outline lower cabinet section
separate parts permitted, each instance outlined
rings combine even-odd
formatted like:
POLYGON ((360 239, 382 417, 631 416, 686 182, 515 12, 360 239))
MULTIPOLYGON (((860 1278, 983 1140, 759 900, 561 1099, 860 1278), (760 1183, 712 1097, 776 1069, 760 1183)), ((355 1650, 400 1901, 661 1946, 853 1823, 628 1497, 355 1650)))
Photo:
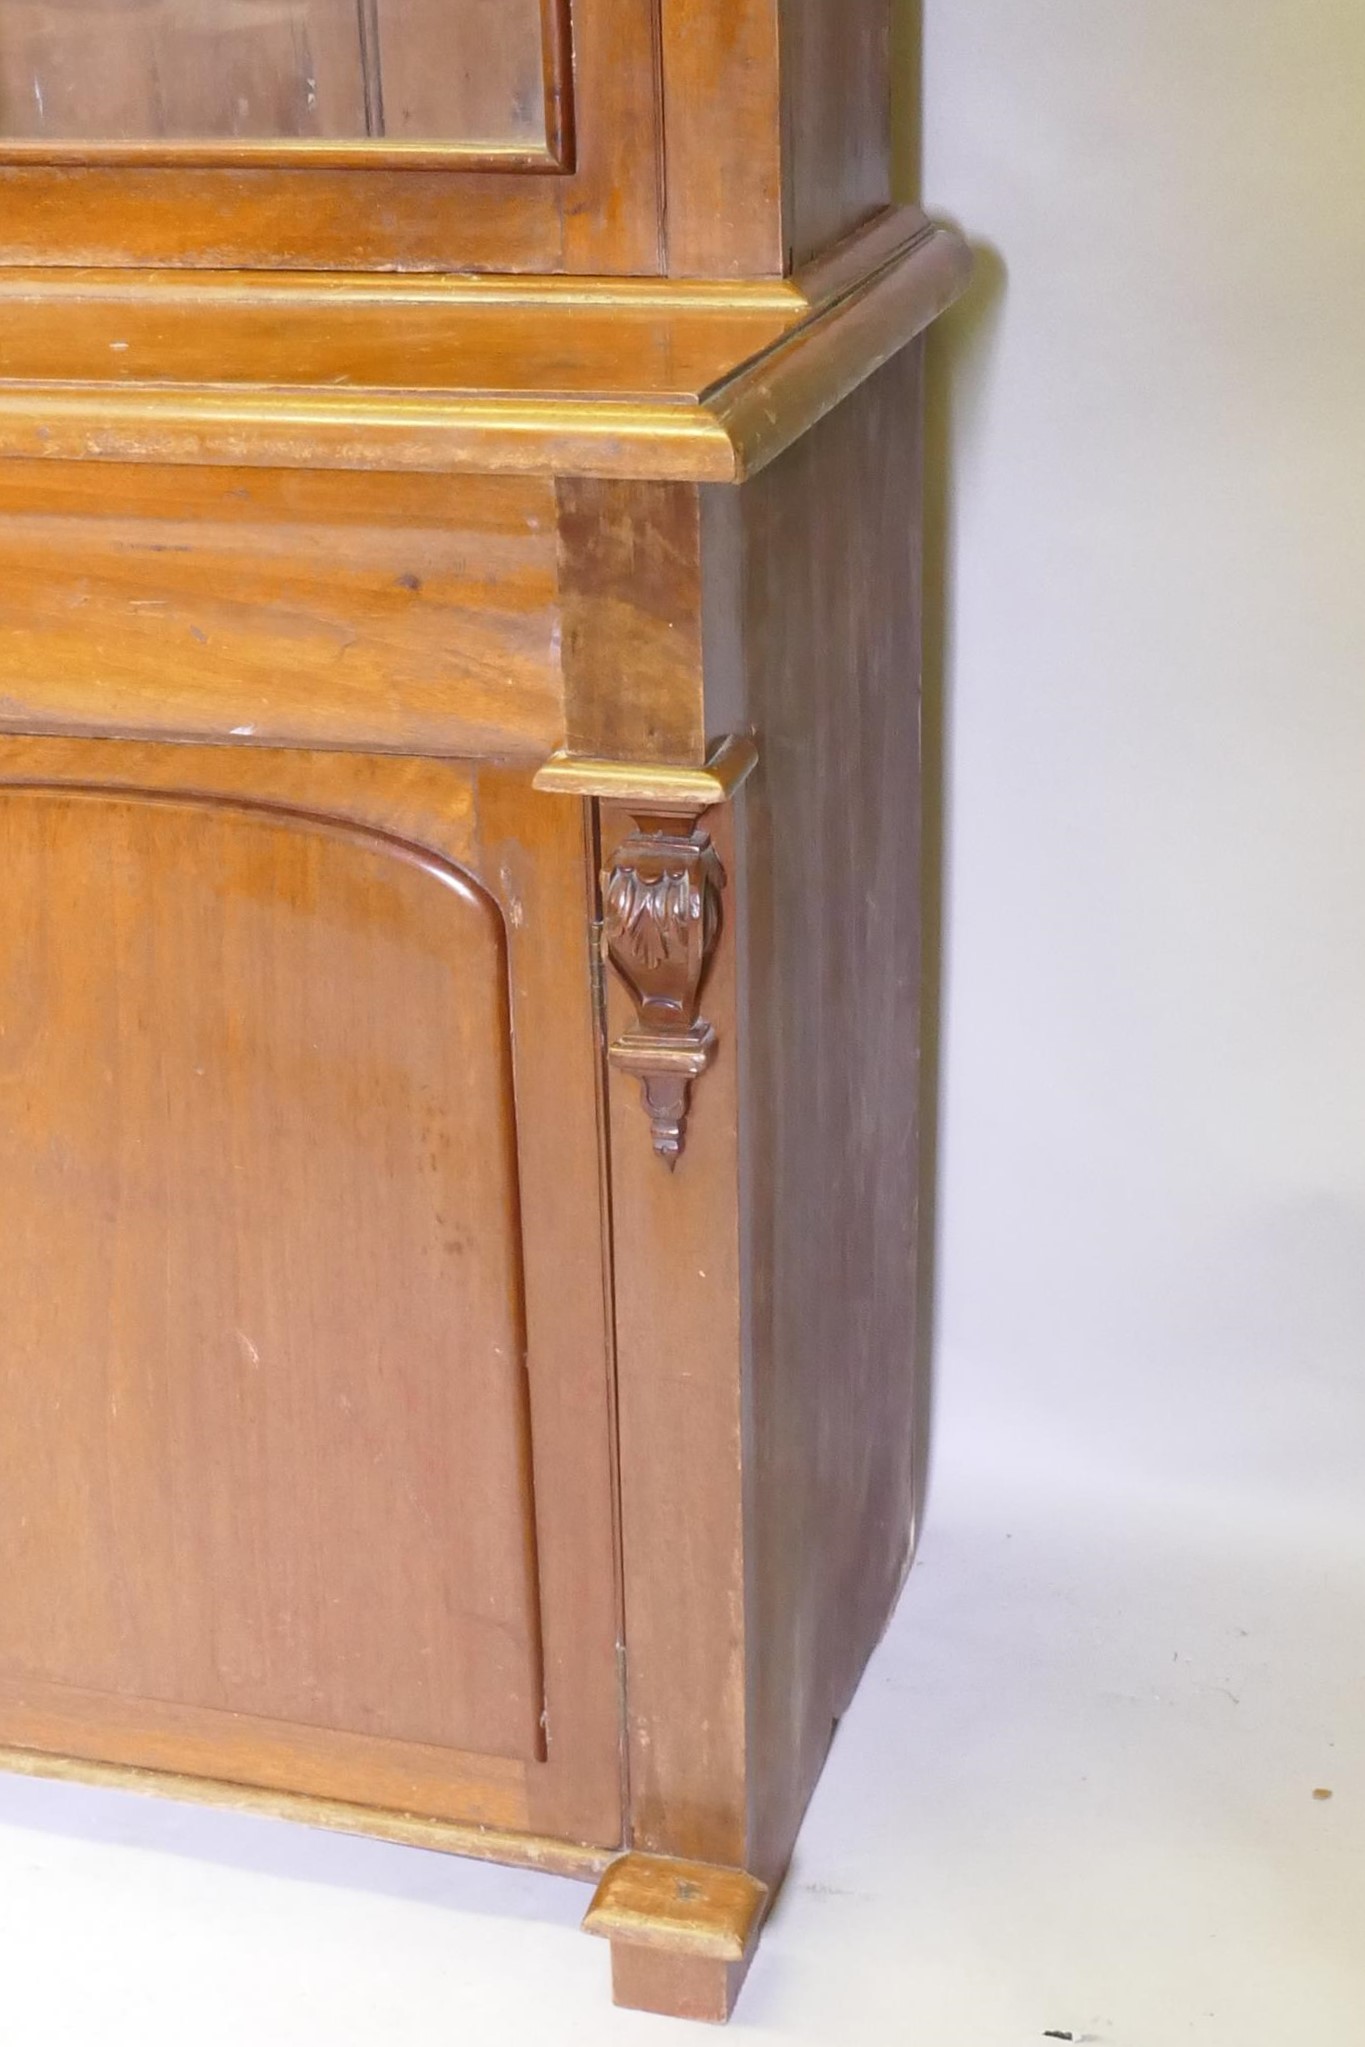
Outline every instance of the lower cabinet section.
MULTIPOLYGON (((578 480, 553 547, 534 507, 553 481, 458 487, 424 547, 445 567, 436 620, 352 570, 398 560, 397 540, 364 524, 361 480, 344 492, 364 545, 338 562, 284 522, 288 577, 317 560, 319 616, 356 615, 355 697, 317 629, 268 612, 257 658, 287 671, 279 726, 242 732, 235 638, 163 705, 162 682, 186 669, 183 627, 219 587, 187 564, 238 559, 221 477, 192 486, 208 526, 168 545, 149 496, 126 571, 119 523, 91 524, 86 477, 71 512, 0 512, 0 540, 80 647, 41 629, 30 674, 43 732, 0 739, 0 1768, 114 1782, 600 1878, 587 1924, 608 1942, 618 2002, 715 2020, 729 2013, 830 1743, 908 1567, 923 1446, 916 1354, 919 876, 918 350, 905 350, 742 486, 578 480), (411 733, 400 677, 445 617, 465 613, 449 659, 488 658, 411 733), (122 682, 105 649, 126 576, 143 597, 122 682), (333 747, 313 751, 314 679, 332 689, 333 747), (105 690, 111 737, 61 729, 105 690), (545 717, 540 686, 559 664, 574 717, 545 717), (523 710, 490 742, 486 724, 508 688, 523 710), (503 675, 523 618, 536 657, 503 675), (69 664, 83 703, 45 683, 69 664), (574 720, 597 703, 591 751, 574 720), (188 741, 180 717, 219 717, 188 741)), ((243 604, 267 541, 255 529, 226 593, 243 604)), ((275 509, 318 507, 273 484, 275 509)))
POLYGON ((455 763, 86 741, 0 741, 0 1555, 0 1743, 610 1846, 621 1840, 610 1421, 589 887, 580 810, 532 794, 525 780, 455 763))

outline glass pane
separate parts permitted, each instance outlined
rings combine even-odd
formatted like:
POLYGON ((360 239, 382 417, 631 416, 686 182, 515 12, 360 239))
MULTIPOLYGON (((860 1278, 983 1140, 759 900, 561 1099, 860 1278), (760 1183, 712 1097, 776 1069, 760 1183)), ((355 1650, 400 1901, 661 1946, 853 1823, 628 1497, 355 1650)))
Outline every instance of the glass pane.
POLYGON ((56 141, 393 140, 539 148, 546 140, 546 89, 541 0, 0 0, 0 138, 56 141))

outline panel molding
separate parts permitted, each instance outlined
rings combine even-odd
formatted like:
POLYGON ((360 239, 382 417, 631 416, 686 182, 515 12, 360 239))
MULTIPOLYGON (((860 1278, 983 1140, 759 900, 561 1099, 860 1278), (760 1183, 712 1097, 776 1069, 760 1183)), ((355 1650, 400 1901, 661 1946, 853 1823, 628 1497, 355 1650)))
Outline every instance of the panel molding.
POLYGON ((99 1788, 242 1812, 469 1858, 578 1878, 599 1878, 619 1853, 617 1843, 597 1849, 515 1830, 418 1817, 411 1813, 295 1793, 277 1792, 220 1780, 97 1762, 14 1747, 0 1747, 0 1773, 99 1788))
POLYGON ((254 1784, 263 1790, 387 1805, 453 1821, 520 1829, 528 1822, 527 1780, 538 1765, 520 1760, 332 1729, 306 1728, 253 1714, 118 1695, 89 1688, 0 1676, 0 1716, 8 1745, 123 1768, 141 1768, 235 1784, 254 1784))

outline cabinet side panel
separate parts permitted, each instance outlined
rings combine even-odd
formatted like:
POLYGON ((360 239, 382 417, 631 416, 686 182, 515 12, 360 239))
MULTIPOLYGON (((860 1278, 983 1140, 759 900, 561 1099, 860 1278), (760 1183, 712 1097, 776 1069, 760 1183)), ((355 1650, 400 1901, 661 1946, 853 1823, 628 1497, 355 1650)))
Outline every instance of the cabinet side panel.
POLYGON ((747 1329, 746 1512, 751 1868, 768 1879, 781 1872, 833 1731, 893 1605, 909 1557, 914 1469, 919 913, 919 350, 900 356, 743 492, 749 711, 761 745, 761 768, 736 810, 745 845, 737 864, 743 1064, 741 1142, 746 1269, 752 1277, 747 1329))

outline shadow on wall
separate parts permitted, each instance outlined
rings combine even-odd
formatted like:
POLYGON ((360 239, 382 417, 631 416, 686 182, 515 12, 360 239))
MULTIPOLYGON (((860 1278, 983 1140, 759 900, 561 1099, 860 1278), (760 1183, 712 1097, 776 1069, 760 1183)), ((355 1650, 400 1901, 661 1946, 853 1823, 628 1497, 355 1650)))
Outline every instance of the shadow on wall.
POLYGON ((979 388, 982 358, 989 354, 1007 283, 1007 270, 997 250, 974 242, 975 268, 966 295, 933 327, 927 347, 925 388, 922 637, 922 849, 921 903, 923 1015, 919 1099, 920 1193, 916 1330, 916 1543, 922 1524, 931 1470, 936 1356, 939 1169, 946 955, 945 909, 951 805, 949 771, 952 708, 952 625, 954 613, 954 469, 958 401, 964 387, 979 388))
MULTIPOLYGON (((954 614, 954 454, 964 393, 973 404, 985 377, 1009 279, 1003 256, 991 245, 973 241, 974 271, 967 292, 932 329, 927 347, 924 440, 924 496, 922 737, 923 741, 922 995, 924 1016, 920 1079, 920 1207, 918 1248, 916 1466, 916 1543, 923 1521, 932 1461, 937 1316, 938 1184, 946 947, 944 914, 951 804, 948 769, 951 732, 952 623, 954 614)), ((894 160, 898 198, 921 200, 923 0, 901 0, 894 17, 893 50, 897 91, 894 113, 894 160)))
POLYGON ((917 1365, 916 1460, 917 1541, 926 1501, 932 1458, 937 1316, 938 1202, 946 955, 945 908, 951 822, 950 749, 952 709, 952 634, 954 611, 954 450, 957 444, 958 411, 964 391, 978 391, 1004 300, 1008 274, 1000 254, 987 244, 973 243, 974 271, 966 294, 932 329, 927 346, 925 387, 922 639, 922 841, 921 901, 923 1017, 919 1097, 920 1195, 916 1332, 917 1365))

